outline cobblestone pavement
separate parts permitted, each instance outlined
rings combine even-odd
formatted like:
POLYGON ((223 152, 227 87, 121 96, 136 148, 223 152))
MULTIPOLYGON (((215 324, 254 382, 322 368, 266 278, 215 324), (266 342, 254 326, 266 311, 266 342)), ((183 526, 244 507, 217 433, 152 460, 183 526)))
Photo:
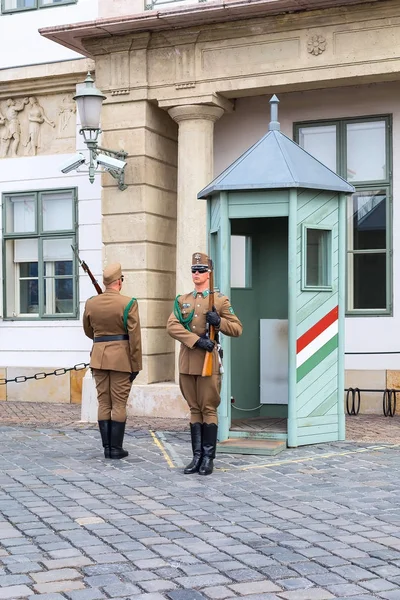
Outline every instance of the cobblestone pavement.
MULTIPOLYGON (((64 404, 21 402, 0 402, 0 423, 27 426, 35 424, 67 427, 94 428, 98 426, 79 422, 80 418, 81 408, 79 404, 64 404)), ((400 439, 400 416, 397 415, 393 418, 380 415, 359 415, 355 417, 346 417, 346 440, 351 441, 369 442, 382 441, 397 443, 400 439)), ((138 429, 147 429, 171 431, 187 431, 188 427, 187 421, 183 419, 139 417, 128 417, 128 426, 138 429)))
MULTIPOLYGON (((66 419, 64 426, 29 425, 28 420, 17 425, 4 424, 5 410, 1 402, 0 451, 0 600, 21 598, 49 600, 223 600, 244 597, 250 600, 400 599, 400 483, 398 475, 400 439, 384 442, 344 442, 290 449, 275 457, 218 454, 212 477, 183 476, 181 468, 189 458, 189 436, 187 431, 158 430, 139 420, 130 420, 124 444, 131 454, 124 461, 103 460, 97 428, 74 423, 80 408, 52 410, 47 404, 47 421, 66 419)), ((393 437, 398 420, 390 419, 393 437)), ((43 410, 33 404, 34 414, 43 410)))

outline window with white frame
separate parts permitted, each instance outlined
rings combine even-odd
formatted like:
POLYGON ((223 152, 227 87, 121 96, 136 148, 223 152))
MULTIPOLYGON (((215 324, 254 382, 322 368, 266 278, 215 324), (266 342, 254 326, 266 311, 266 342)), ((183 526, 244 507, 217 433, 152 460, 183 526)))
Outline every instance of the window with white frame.
POLYGON ((52 6, 56 6, 66 4, 73 4, 77 2, 77 0, 1 0, 2 13, 6 14, 7 13, 19 12, 27 10, 33 10, 52 6))
POLYGON ((311 225, 303 225, 303 273, 302 290, 332 290, 332 285, 331 277, 332 269, 332 229, 311 225))
POLYGON ((386 115, 377 117, 337 120, 326 122, 296 123, 295 128, 295 137, 298 144, 335 172, 345 178, 357 189, 347 202, 347 314, 392 314, 392 268, 391 251, 392 229, 391 212, 392 208, 391 135, 391 117, 386 115))
POLYGON ((76 191, 71 190, 60 190, 3 194, 3 253, 5 318, 75 318, 77 314, 77 306, 76 263, 72 247, 76 245, 77 220, 76 215, 76 191))

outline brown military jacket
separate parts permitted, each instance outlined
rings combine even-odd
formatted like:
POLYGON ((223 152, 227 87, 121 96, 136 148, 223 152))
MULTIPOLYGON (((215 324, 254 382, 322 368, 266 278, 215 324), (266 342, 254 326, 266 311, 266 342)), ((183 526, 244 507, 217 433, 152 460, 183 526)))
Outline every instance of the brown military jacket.
MULTIPOLYGON (((183 318, 187 318, 194 309, 193 317, 189 325, 190 331, 186 329, 173 312, 170 316, 167 323, 167 331, 171 337, 181 342, 179 362, 179 372, 183 374, 201 375, 204 361, 205 351, 194 346, 199 337, 206 333, 206 314, 209 309, 209 302, 208 291, 203 294, 194 292, 177 297, 183 318)), ((238 337, 242 332, 242 324, 233 311, 228 297, 220 293, 214 293, 214 305, 221 318, 220 327, 215 330, 229 336, 238 337)), ((216 348, 213 353, 213 373, 219 373, 219 362, 216 348)))
POLYGON ((119 335, 128 333, 130 340, 99 342, 93 343, 90 362, 90 368, 128 372, 139 372, 142 368, 141 333, 138 306, 136 299, 128 313, 127 327, 128 331, 124 329, 123 317, 125 308, 131 300, 130 297, 122 295, 116 290, 108 289, 103 293, 87 300, 83 317, 83 326, 86 336, 92 338, 107 335, 119 335))

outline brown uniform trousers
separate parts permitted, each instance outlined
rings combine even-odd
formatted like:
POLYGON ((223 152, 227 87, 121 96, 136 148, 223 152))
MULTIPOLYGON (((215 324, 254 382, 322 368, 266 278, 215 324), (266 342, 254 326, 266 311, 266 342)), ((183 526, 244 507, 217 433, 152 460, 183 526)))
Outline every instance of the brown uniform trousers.
POLYGON ((124 326, 124 311, 131 299, 112 289, 107 289, 104 293, 89 299, 86 303, 83 319, 83 325, 85 333, 91 339, 102 336, 129 334, 129 340, 99 342, 95 342, 91 352, 90 365, 95 380, 99 403, 98 416, 98 421, 109 420, 126 422, 126 406, 131 387, 130 374, 142 370, 141 334, 138 307, 135 299, 128 313, 127 326, 127 332, 124 326))
MULTIPOLYGON (((218 424, 217 410, 220 400, 221 377, 219 371, 219 362, 216 347, 213 352, 213 373, 211 377, 201 377, 205 354, 205 351, 194 346, 199 337, 206 333, 206 314, 209 309, 208 291, 204 297, 202 293, 193 292, 178 297, 178 301, 183 318, 187 318, 193 309, 193 317, 189 325, 189 331, 172 312, 167 323, 167 330, 170 336, 181 342, 179 362, 179 382, 181 391, 190 408, 191 418, 191 423, 199 423, 218 424)), ((220 327, 216 330, 226 335, 236 337, 240 336, 242 332, 242 324, 233 311, 228 298, 222 294, 215 294, 214 305, 221 318, 220 327)))

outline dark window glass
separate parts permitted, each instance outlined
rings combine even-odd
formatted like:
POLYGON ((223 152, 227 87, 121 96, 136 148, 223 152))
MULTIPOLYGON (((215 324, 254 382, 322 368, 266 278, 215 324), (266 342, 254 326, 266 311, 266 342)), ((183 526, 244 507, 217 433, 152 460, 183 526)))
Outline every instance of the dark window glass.
POLYGON ((354 279, 353 283, 354 291, 354 309, 385 309, 387 305, 386 290, 386 253, 377 254, 358 254, 354 255, 354 279))

